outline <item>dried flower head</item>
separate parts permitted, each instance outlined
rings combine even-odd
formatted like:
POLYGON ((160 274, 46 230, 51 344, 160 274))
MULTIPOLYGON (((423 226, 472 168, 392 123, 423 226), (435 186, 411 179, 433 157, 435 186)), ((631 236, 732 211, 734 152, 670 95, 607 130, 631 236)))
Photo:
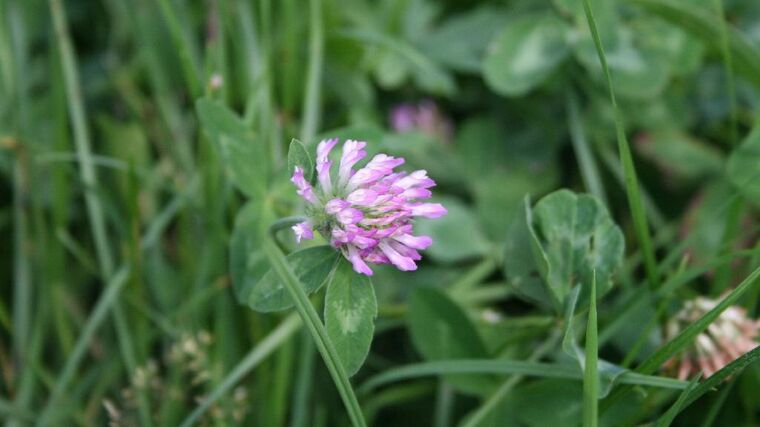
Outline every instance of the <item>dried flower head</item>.
POLYGON ((320 142, 317 148, 316 169, 318 182, 315 189, 305 178, 302 168, 296 167, 291 180, 298 189, 297 193, 308 202, 307 212, 308 220, 292 227, 299 242, 303 239, 312 239, 315 228, 351 262, 355 271, 367 275, 373 274, 367 263, 384 264, 389 263, 404 271, 416 270, 416 261, 422 258, 417 251, 427 248, 433 242, 429 236, 413 236, 412 217, 419 216, 436 219, 447 213, 446 209, 438 203, 425 203, 418 201, 431 197, 430 188, 436 185, 423 169, 408 174, 403 172, 393 172, 394 168, 404 163, 404 159, 377 153, 364 167, 354 171, 354 166, 367 155, 365 142, 348 140, 344 143, 340 162, 337 168, 333 168, 329 155, 339 139, 331 139, 320 142))
MULTIPOLYGON (((136 367, 129 384, 122 389, 118 399, 104 399, 102 403, 109 420, 109 427, 121 427, 141 425, 138 407, 140 396, 147 399, 153 411, 150 415, 154 420, 161 420, 162 414, 161 407, 170 402, 178 407, 192 408, 205 399, 204 395, 212 383, 213 377, 212 372, 220 373, 225 368, 213 361, 211 355, 212 336, 209 332, 202 330, 195 333, 184 333, 171 344, 160 361, 150 359, 143 365, 136 367)), ((199 426, 226 425, 243 422, 249 409, 247 389, 243 386, 239 386, 235 389, 233 398, 216 402, 199 421, 199 426)))
MULTIPOLYGON (((665 367, 677 372, 678 378, 683 380, 701 372, 705 378, 710 376, 731 362, 760 345, 756 340, 760 326, 760 322, 747 317, 746 310, 737 306, 732 306, 727 309, 703 332, 697 336, 692 346, 682 353, 667 361, 665 367)), ((697 320, 717 305, 718 301, 703 297, 699 297, 686 303, 682 309, 666 324, 666 339, 671 340, 684 328, 697 320)))

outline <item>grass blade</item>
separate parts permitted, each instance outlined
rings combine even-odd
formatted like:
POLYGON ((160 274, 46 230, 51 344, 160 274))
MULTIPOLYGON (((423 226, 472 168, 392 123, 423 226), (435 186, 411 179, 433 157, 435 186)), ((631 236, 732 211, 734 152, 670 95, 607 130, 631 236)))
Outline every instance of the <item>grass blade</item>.
POLYGON ((676 401, 658 421, 655 427, 668 427, 683 408, 685 402, 689 394, 694 390, 698 383, 700 376, 696 376, 681 393, 676 401))
POLYGON ((714 308, 707 313, 701 318, 684 329, 681 333, 646 360, 636 371, 640 373, 647 374, 654 372, 657 369, 667 360, 692 342, 698 334, 703 331, 721 315, 723 311, 738 301, 740 297, 750 289, 755 283, 757 278, 760 277, 760 267, 758 267, 738 286, 730 293, 714 308))
POLYGON ((188 88, 193 99, 195 99, 201 95, 201 84, 196 65, 193 59, 191 48, 187 40, 184 36, 177 16, 168 0, 158 0, 162 15, 166 21, 171 37, 180 59, 181 66, 188 88))
POLYGON ((95 172, 89 132, 87 125, 78 71, 61 0, 49 0, 49 3, 57 38, 66 90, 71 123, 74 135, 81 179, 86 189, 84 196, 95 242, 98 259, 104 277, 108 279, 113 271, 113 259, 108 245, 102 207, 94 191, 97 185, 97 178, 95 172))
POLYGON ((39 420, 39 425, 46 425, 51 421, 49 417, 60 402, 59 401, 66 390, 84 356, 87 349, 95 333, 116 301, 129 276, 129 268, 125 266, 117 271, 107 285, 104 292, 98 300, 79 337, 72 352, 68 357, 63 369, 56 380, 49 398, 41 413, 39 420))
POLYGON ((295 315, 290 315, 254 347, 235 367, 223 380, 219 385, 215 387, 199 406, 195 408, 191 414, 182 422, 181 427, 189 427, 195 424, 200 418, 212 405, 229 391, 246 375, 270 355, 293 335, 301 325, 301 321, 299 317, 295 315))
POLYGON ((303 120, 300 138, 305 144, 310 144, 318 128, 320 119, 320 87, 324 55, 324 37, 321 0, 309 0, 309 6, 310 28, 309 58, 306 88, 304 96, 303 111, 303 120))
POLYGON ((594 274, 592 282, 589 311, 587 325, 585 348, 584 379, 583 380, 583 423, 584 427, 596 427, 598 423, 598 401, 599 389, 597 323, 596 292, 596 279, 594 274))
POLYGON ((291 297, 293 298, 296 309, 309 330, 341 396, 353 426, 366 426, 363 415, 346 372, 342 364, 339 356, 329 337, 325 328, 292 269, 288 264, 285 256, 270 236, 264 240, 264 250, 272 266, 273 271, 279 276, 291 297))
MULTIPOLYGON (((476 410, 471 415, 461 427, 475 427, 480 425, 492 411, 498 407, 502 401, 509 393, 524 377, 521 375, 515 375, 507 380, 476 410)), ((556 329, 553 333, 541 346, 535 350, 528 360, 530 362, 535 362, 539 360, 555 348, 562 335, 560 329, 556 329)))
MULTIPOLYGON (((583 380, 583 374, 576 365, 566 364, 554 364, 535 362, 508 360, 461 359, 457 360, 445 360, 419 363, 407 365, 387 370, 369 379, 359 387, 358 391, 363 394, 385 384, 407 379, 448 374, 470 373, 475 374, 495 374, 508 375, 513 374, 544 378, 553 378, 583 380)), ((682 389, 686 386, 686 382, 664 377, 660 377, 627 372, 620 375, 618 383, 665 388, 682 389)))
POLYGON ((605 206, 609 206, 599 171, 588 142, 578 109, 578 102, 575 93, 569 92, 567 96, 568 125, 573 148, 583 180, 585 188, 601 200, 605 206))
MULTIPOLYGON (((672 340, 658 350, 643 362, 636 370, 637 373, 646 374, 650 374, 655 371, 666 361, 671 357, 676 354, 692 342, 698 334, 702 332, 721 315, 723 311, 738 301, 747 291, 751 289, 760 275, 760 267, 758 267, 741 283, 719 303, 711 310, 699 319, 691 324, 672 340)), ((630 391, 630 387, 622 387, 612 394, 606 400, 601 410, 606 409, 630 391)), ((710 381, 719 374, 722 370, 710 377, 710 381)))
POLYGON ((629 144, 626 137, 621 113, 617 104, 610 72, 591 6, 589 0, 583 0, 584 9, 588 23, 607 83, 614 115, 619 154, 625 180, 626 193, 632 214, 635 231, 643 254, 646 273, 651 288, 656 290, 659 286, 659 273, 650 234, 648 223, 643 204, 636 173, 629 144))
POLYGON ((737 375, 747 367, 752 364, 760 361, 760 347, 756 347, 755 349, 745 354, 718 371, 703 382, 689 394, 683 407, 687 407, 709 391, 714 389, 721 383, 729 377, 737 375))

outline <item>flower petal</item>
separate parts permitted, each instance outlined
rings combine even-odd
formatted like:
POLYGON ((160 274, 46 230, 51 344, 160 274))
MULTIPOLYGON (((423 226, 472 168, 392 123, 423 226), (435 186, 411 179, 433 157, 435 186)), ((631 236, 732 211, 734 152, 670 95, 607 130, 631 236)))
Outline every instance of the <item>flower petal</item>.
POLYGON ((291 227, 294 232, 296 237, 297 243, 300 243, 302 239, 311 240, 314 236, 311 222, 305 221, 295 225, 291 227))
POLYGON ((402 255, 393 248, 387 243, 383 240, 378 246, 383 253, 387 256, 391 263, 401 270, 404 271, 412 271, 417 269, 416 263, 410 258, 402 255))
POLYGON ((357 162, 365 157, 367 153, 363 150, 367 142, 351 140, 347 140, 344 144, 339 169, 339 185, 344 186, 351 175, 351 169, 357 162))
POLYGON ((368 276, 372 276, 373 272, 364 261, 361 257, 357 249, 349 244, 348 249, 348 254, 347 259, 352 263, 354 271, 358 273, 367 275, 368 276))
POLYGON ((439 203, 423 203, 411 206, 412 215, 417 216, 421 216, 429 218, 438 218, 446 214, 447 210, 439 203))
POLYGON ((297 193, 306 200, 312 204, 317 205, 318 201, 313 192, 311 184, 305 180, 304 176, 304 172, 302 168, 298 166, 296 166, 291 180, 295 185, 297 189, 297 193))

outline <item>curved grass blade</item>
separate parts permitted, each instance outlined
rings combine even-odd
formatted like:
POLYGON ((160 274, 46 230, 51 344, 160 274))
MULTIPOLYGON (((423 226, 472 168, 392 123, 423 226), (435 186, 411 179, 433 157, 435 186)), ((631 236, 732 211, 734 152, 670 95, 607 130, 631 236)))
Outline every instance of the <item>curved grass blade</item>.
MULTIPOLYGON (((555 364, 509 360, 471 359, 458 359, 427 362, 407 365, 397 368, 387 370, 369 379, 359 387, 358 392, 366 393, 382 385, 407 379, 438 375, 467 373, 474 374, 495 374, 504 375, 514 374, 537 377, 582 380, 584 375, 576 366, 568 364, 555 364)), ((627 372, 620 375, 618 382, 624 384, 647 386, 674 389, 683 389, 688 383, 669 378, 627 372)))
POLYGON ((686 408, 706 393, 714 389, 722 382, 728 378, 739 374, 747 367, 752 364, 760 361, 760 347, 756 347, 755 349, 745 354, 724 367, 711 376, 697 387, 689 394, 683 407, 686 408))
MULTIPOLYGON (((676 354, 692 342, 698 334, 702 332, 712 323, 730 306, 736 303, 741 296, 751 289, 760 275, 760 267, 758 267, 719 303, 711 310, 699 319, 691 324, 672 340, 658 350, 643 362, 636 370, 637 373, 646 374, 650 374, 655 371, 666 361, 671 357, 676 354)), ((630 391, 630 387, 621 387, 606 400, 602 406, 602 411, 604 411, 630 391)), ((710 378, 716 377, 718 372, 710 378)))

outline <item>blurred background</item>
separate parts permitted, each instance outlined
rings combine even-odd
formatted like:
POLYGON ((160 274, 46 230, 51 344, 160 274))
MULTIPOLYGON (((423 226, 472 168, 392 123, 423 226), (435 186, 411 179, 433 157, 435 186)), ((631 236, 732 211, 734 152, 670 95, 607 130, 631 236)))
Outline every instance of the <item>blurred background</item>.
MULTIPOLYGON (((435 358, 554 358, 557 342, 547 340, 561 323, 518 256, 531 250, 515 243, 509 227, 524 218, 526 195, 533 202, 561 187, 596 196, 625 235, 626 249, 613 289, 599 309, 600 330, 614 321, 636 291, 646 292, 642 255, 635 236, 615 139, 615 114, 580 0, 439 1, 425 0, 350 1, 324 0, 0 0, 0 282, 0 414, 8 425, 180 425, 183 421, 218 426, 348 425, 338 394, 309 338, 287 313, 259 314, 237 301, 236 284, 245 280, 257 242, 240 236, 248 225, 298 213, 301 208, 285 167, 288 143, 295 137, 312 149, 323 136, 366 140, 372 149, 407 158, 405 169, 424 168, 439 184, 435 195, 450 211, 444 219, 417 224, 418 231, 436 239, 416 273, 380 268, 373 281, 380 305, 373 347, 354 384, 392 367, 435 358), (414 314, 408 296, 419 287, 436 288, 448 297, 444 305, 414 314), (233 130, 246 149, 232 154, 218 151, 216 126, 233 130), (202 97, 216 102, 226 113, 216 118, 199 117, 195 102, 202 97), (212 406, 190 415, 237 368, 240 373, 212 406), (236 215, 252 203, 266 203, 269 214, 253 218, 236 215), (241 178, 258 190, 240 192, 241 178), (263 339, 272 344, 250 358, 263 339), (230 169, 249 171, 243 176, 230 176, 230 169), (455 343, 438 348, 445 336, 455 343)), ((754 130, 760 113, 760 2, 745 0, 592 0, 663 276, 685 268, 695 273, 660 312, 651 304, 638 305, 600 344, 603 358, 636 364, 664 341, 656 329, 641 333, 651 318, 663 319, 698 294, 715 299, 758 267, 758 207, 760 203, 760 131, 754 130)), ((522 426, 572 425, 580 414, 580 382, 520 379, 497 399, 492 392, 505 378, 471 376, 447 381, 427 376, 359 394, 368 423, 375 425, 465 425, 522 426)), ((678 425, 760 425, 760 366, 753 364, 720 393, 709 394, 677 419, 678 425)), ((653 389, 604 414, 602 425, 635 425, 665 411, 678 393, 653 389)), ((757 286, 740 302, 752 318, 758 298, 757 286)))

